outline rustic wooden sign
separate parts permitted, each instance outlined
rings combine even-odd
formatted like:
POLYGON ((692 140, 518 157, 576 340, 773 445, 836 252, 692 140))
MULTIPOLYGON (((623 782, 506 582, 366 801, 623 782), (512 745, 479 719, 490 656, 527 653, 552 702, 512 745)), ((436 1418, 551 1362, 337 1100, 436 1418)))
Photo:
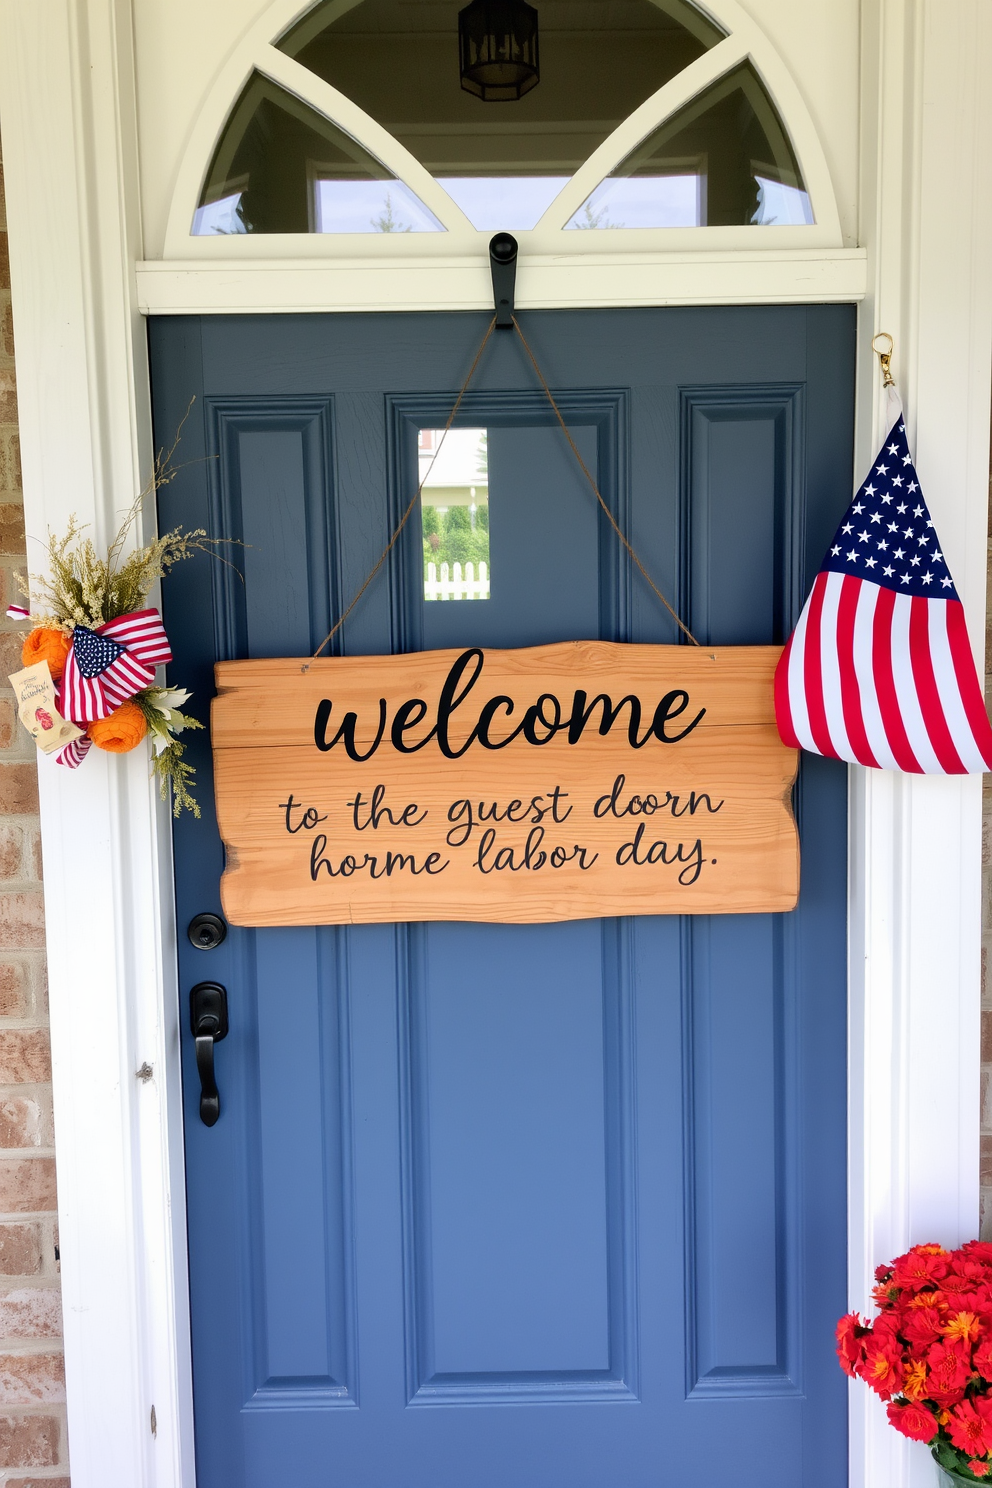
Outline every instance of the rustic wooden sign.
POLYGON ((796 904, 799 878, 798 838, 790 801, 798 754, 781 743, 773 716, 773 678, 780 647, 699 648, 578 642, 502 651, 476 649, 323 660, 280 659, 219 663, 211 723, 218 822, 228 855, 221 900, 230 923, 257 926, 424 920, 535 922, 630 914, 787 911, 796 904))

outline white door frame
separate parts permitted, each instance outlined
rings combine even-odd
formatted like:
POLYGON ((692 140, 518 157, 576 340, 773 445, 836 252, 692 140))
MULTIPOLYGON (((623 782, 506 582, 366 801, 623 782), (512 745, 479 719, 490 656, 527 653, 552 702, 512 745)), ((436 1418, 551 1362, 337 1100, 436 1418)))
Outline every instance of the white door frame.
MULTIPOLYGON (((194 1488, 175 953, 169 825, 139 752, 120 760, 92 754, 78 775, 42 763, 41 780, 72 1488, 194 1488), (154 1067, 148 1084, 134 1077, 144 1060, 154 1067)), ((135 265, 141 262, 131 0, 0 0, 0 112, 6 176, 27 528, 36 538, 74 513, 103 541, 148 471, 151 444, 145 344, 135 265)), ((992 315, 992 193, 988 176, 992 10, 987 0, 863 0, 862 247, 867 253, 867 290, 861 313, 857 440, 860 463, 870 459, 880 408, 869 343, 876 326, 891 330, 921 477, 964 602, 977 652, 983 641, 992 315)), ((981 783, 852 770, 850 827, 850 1287, 852 1303, 865 1308, 873 1265, 918 1240, 958 1242, 976 1232, 978 1217, 978 1063, 981 783)), ((862 1387, 852 1389, 851 1488, 920 1488, 934 1481, 926 1451, 899 1439, 862 1387)), ((658 302, 691 302, 678 291, 658 302)), ((776 298, 765 283, 755 299, 776 298)))

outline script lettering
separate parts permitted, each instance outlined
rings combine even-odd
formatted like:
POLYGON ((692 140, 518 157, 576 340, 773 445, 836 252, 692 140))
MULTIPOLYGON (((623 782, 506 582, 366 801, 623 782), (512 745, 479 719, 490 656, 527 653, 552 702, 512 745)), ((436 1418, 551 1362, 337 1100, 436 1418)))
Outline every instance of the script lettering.
POLYGON ((794 906, 798 890, 798 843, 789 795, 798 756, 782 743, 775 726, 773 676, 780 648, 691 648, 573 642, 508 652, 478 648, 392 656, 221 663, 212 721, 218 818, 228 855, 221 898, 232 924, 321 924, 431 920, 546 921, 639 914, 783 912, 794 906))

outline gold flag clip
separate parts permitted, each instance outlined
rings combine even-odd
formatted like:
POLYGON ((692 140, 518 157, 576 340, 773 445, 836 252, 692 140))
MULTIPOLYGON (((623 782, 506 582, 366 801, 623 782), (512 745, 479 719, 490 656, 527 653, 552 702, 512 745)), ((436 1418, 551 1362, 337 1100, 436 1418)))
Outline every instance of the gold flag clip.
POLYGON ((872 349, 879 358, 883 379, 883 387, 887 388, 895 385, 895 380, 891 372, 891 359, 894 349, 894 342, 892 336, 886 332, 879 332, 872 338, 872 349), (883 349, 878 345, 879 341, 888 342, 888 350, 883 349))

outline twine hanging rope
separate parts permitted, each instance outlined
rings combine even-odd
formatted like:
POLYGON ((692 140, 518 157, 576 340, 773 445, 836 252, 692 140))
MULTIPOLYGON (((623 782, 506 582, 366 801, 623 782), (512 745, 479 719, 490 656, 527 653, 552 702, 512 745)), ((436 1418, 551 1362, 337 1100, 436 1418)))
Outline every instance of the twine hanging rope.
MULTIPOLYGON (((490 322, 452 408, 431 460, 400 520, 376 564, 347 607, 314 653, 312 659, 318 658, 351 614, 383 566, 422 496, 423 489, 481 360, 484 351, 496 326, 495 315, 490 322)), ((652 591, 691 643, 696 646, 700 644, 650 576, 632 545, 621 529, 598 487, 570 433, 560 410, 534 354, 515 316, 512 316, 513 326, 531 363, 575 458, 619 541, 652 591)))
POLYGON ((570 433, 560 410, 533 352, 515 316, 512 316, 513 324, 570 447, 598 502, 620 542, 651 589, 692 644, 696 646, 700 644, 661 591, 654 583, 632 545, 618 524, 585 463, 570 433))
POLYGON ((449 415, 440 440, 428 467, 382 554, 351 602, 314 653, 312 659, 317 659, 350 615, 382 567, 397 541, 420 498, 425 484, 458 411, 481 359, 484 350, 496 326, 495 315, 491 320, 449 415))

